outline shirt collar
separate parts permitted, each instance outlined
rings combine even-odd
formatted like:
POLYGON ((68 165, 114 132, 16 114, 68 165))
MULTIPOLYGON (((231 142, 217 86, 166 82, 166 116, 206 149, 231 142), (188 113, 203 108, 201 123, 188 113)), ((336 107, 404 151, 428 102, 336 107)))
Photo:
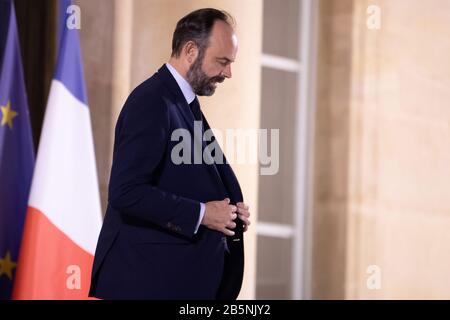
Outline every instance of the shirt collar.
POLYGON ((179 74, 175 68, 168 63, 166 63, 167 68, 175 79, 183 94, 188 104, 189 104, 194 100, 196 96, 192 88, 188 82, 179 74))

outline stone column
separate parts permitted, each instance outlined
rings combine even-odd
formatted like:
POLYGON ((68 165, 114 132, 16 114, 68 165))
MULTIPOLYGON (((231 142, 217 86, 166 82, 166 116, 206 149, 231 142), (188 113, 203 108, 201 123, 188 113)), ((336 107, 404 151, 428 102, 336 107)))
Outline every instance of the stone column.
POLYGON ((450 250, 450 169, 450 150, 448 146, 450 135, 450 61, 447 57, 450 47, 448 22, 450 18, 450 2, 442 0, 423 1, 419 0, 321 0, 321 25, 318 82, 318 98, 316 128, 316 179, 314 221, 314 279, 313 298, 390 299, 448 299, 450 295, 449 280, 450 250), (379 29, 372 23, 378 9, 380 14, 379 29))

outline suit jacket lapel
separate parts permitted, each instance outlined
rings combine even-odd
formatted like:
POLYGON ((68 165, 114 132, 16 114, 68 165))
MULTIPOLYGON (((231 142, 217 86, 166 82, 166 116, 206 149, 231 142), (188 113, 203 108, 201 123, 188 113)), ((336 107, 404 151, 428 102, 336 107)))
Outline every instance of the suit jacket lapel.
MULTIPOLYGON (((214 166, 218 173, 225 187, 228 191, 228 193, 233 203, 242 202, 243 198, 242 192, 238 181, 231 167, 227 161, 226 158, 219 145, 218 146, 219 150, 223 156, 223 164, 215 164, 214 166)), ((206 131, 211 129, 205 117, 203 115, 204 127, 206 131)), ((212 137, 212 141, 215 140, 214 134, 212 137)))
POLYGON ((193 124, 195 119, 191 111, 190 112, 190 107, 176 81, 168 69, 164 64, 158 71, 158 73, 163 81, 175 97, 175 103, 180 113, 186 121, 188 128, 192 135, 194 134, 194 128, 193 124))

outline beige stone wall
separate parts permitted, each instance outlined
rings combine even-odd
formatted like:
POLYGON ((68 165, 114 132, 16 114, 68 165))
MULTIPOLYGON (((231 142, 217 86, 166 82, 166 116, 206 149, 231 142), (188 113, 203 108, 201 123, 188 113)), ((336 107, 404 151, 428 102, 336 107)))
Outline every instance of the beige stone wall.
MULTIPOLYGON (((213 128, 223 129, 230 128, 259 128, 260 72, 259 58, 261 51, 262 15, 262 0, 239 1, 235 0, 220 1, 148 0, 79 0, 82 12, 81 42, 84 52, 87 87, 92 117, 103 206, 106 204, 107 187, 110 169, 114 127, 117 116, 128 94, 134 87, 154 73, 170 56, 172 35, 177 21, 183 16, 193 10, 204 7, 213 7, 228 10, 237 20, 237 33, 239 41, 239 50, 236 61, 232 66, 233 78, 224 82, 213 97, 201 99, 202 108, 213 128)), ((252 220, 256 222, 257 212, 258 166, 254 165, 233 165, 242 187, 245 200, 251 207, 252 220)), ((255 268, 256 240, 255 227, 246 233, 246 263, 244 284, 240 297, 250 299, 254 297, 255 285, 255 268)))
POLYGON ((450 232, 450 150, 448 141, 450 137, 450 60, 450 2, 443 0, 326 0, 321 2, 321 38, 319 62, 319 96, 316 129, 316 177, 314 224, 313 298, 395 299, 436 298, 450 298, 450 232), (366 26, 366 9, 371 3, 381 7, 381 30, 369 30, 366 26), (381 290, 368 290, 366 284, 369 275, 366 271, 369 265, 378 265, 381 271, 381 290))
POLYGON ((317 79, 317 92, 315 146, 313 224, 313 237, 312 286, 311 290, 313 299, 339 299, 345 297, 346 256, 347 252, 346 240, 348 195, 347 185, 348 181, 349 118, 350 110, 349 106, 350 94, 351 60, 350 50, 352 45, 352 16, 353 0, 328 1, 320 1, 319 9, 317 79))
POLYGON ((113 46, 114 42, 113 39, 115 22, 113 18, 114 16, 114 7, 106 4, 111 2, 107 0, 77 0, 76 4, 80 6, 81 12, 81 22, 80 39, 83 56, 85 79, 93 129, 94 139, 94 143, 102 204, 102 208, 106 208, 107 191, 111 162, 113 137, 111 133, 115 125, 114 120, 111 116, 113 84, 111 80, 114 68, 113 46), (101 30, 101 37, 97 32, 101 30))

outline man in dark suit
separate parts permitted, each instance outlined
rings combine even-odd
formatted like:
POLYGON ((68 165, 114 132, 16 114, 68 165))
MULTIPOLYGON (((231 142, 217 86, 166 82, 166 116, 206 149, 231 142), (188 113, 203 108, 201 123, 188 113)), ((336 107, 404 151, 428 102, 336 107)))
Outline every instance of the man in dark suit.
MULTIPOLYGON (((150 78, 137 87, 129 96, 119 116, 116 127, 112 169, 110 177, 108 207, 96 250, 90 292, 90 296, 106 299, 237 299, 241 286, 244 266, 243 233, 250 223, 248 207, 244 202, 239 184, 228 163, 203 161, 199 164, 174 160, 177 154, 172 151, 179 143, 173 140, 172 132, 183 129, 193 135, 199 124, 202 133, 209 129, 209 125, 201 111, 196 95, 209 96, 213 94, 217 84, 231 77, 231 64, 235 59, 237 51, 237 40, 234 30, 231 16, 225 12, 213 9, 200 9, 189 14, 178 22, 173 37, 171 59, 150 78)), ((181 154, 200 145, 200 154, 216 158, 211 151, 205 141, 195 142, 195 137, 190 142, 183 141, 189 148, 184 149, 181 154)), ((192 160, 194 155, 188 155, 188 160, 192 160)))

